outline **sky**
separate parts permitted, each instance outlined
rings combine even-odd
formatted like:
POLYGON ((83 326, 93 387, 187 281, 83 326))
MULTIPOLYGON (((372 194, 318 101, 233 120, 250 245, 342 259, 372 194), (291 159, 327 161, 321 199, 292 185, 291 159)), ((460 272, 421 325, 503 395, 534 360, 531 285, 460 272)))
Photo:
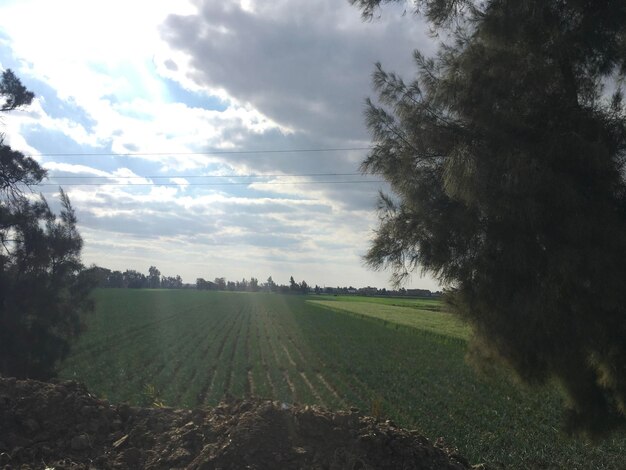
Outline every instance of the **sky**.
MULTIPOLYGON (((371 143, 364 121, 365 98, 374 95, 370 80, 376 62, 408 79, 416 74, 411 55, 416 48, 428 56, 435 48, 423 22, 399 5, 387 5, 373 21, 363 22, 359 11, 345 0, 197 0, 157 1, 3 0, 0 4, 0 69, 11 68, 37 97, 30 107, 4 116, 0 124, 10 146, 36 158, 48 171, 48 179, 38 189, 52 202, 57 200, 60 185, 68 194, 77 213, 79 230, 84 240, 83 262, 120 270, 133 269, 146 273, 153 264, 165 275, 181 275, 185 282, 222 277, 232 280, 255 277, 264 282, 270 274, 276 283, 288 283, 289 276, 322 286, 389 287, 390 272, 374 272, 362 262, 377 224, 376 205, 378 192, 388 188, 378 175, 361 175, 358 169, 371 143)), ((404 287, 439 289, 437 281, 417 271, 404 287)))

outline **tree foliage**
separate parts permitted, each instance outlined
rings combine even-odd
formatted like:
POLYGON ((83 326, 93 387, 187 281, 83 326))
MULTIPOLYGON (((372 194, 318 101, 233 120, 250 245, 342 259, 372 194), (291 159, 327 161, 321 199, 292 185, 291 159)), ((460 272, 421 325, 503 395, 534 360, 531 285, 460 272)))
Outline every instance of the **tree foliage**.
MULTIPOLYGON (((432 59, 415 52, 418 77, 409 83, 378 65, 373 78, 379 101, 368 101, 367 122, 375 145, 363 165, 364 171, 382 175, 390 184, 393 193, 379 197, 380 224, 366 259, 373 268, 390 267, 398 284, 414 269, 425 269, 450 288, 449 299, 454 310, 473 326, 473 357, 503 359, 528 383, 542 383, 556 378, 567 397, 567 429, 595 435, 626 424, 626 289, 621 285, 626 277, 626 189, 624 178, 626 123, 619 80, 626 76, 626 2, 614 0, 493 0, 481 2, 454 0, 417 0, 414 7, 425 14, 444 41, 432 59)), ((352 0, 368 18, 384 0, 352 0)))
POLYGON ((157 288, 161 287, 161 272, 154 266, 150 266, 149 271, 148 277, 147 279, 149 288, 157 289, 157 288))
POLYGON ((17 108, 31 104, 34 97, 34 94, 26 89, 26 88, 12 70, 8 69, 2 72, 2 78, 0 82, 0 97, 4 98, 4 103, 0 106, 0 111, 4 112, 13 110, 17 108))
MULTIPOLYGON (((55 216, 44 197, 35 198, 24 190, 42 181, 46 174, 36 161, 0 142, 0 374, 20 377, 47 378, 53 375, 55 364, 68 354, 70 342, 81 330, 80 314, 93 308, 89 299, 90 281, 81 275, 82 265, 80 259, 82 240, 76 228, 76 218, 68 196, 60 189, 61 213, 55 216)), ((34 97, 8 69, 1 75, 0 96, 5 100, 0 110, 9 111, 30 103, 34 97)))

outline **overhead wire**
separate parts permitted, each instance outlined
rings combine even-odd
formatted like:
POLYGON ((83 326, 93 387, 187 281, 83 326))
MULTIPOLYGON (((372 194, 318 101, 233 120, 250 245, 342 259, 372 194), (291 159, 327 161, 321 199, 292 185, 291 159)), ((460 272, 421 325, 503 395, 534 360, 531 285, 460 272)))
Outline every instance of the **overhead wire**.
MULTIPOLYGON (((58 181, 58 183, 40 183, 39 186, 181 186, 221 186, 258 184, 269 185, 326 184, 352 184, 385 183, 381 180, 340 180, 318 181, 280 181, 214 182, 192 183, 172 182, 164 183, 152 181, 148 183, 136 183, 131 180, 156 180, 180 178, 186 179, 213 178, 237 179, 242 178, 255 179, 266 178, 310 177, 337 177, 364 176, 360 173, 354 172, 347 173, 328 172, 324 173, 293 173, 257 174, 171 175, 150 175, 146 176, 138 175, 127 176, 121 175, 51 175, 47 178, 58 181), (112 180, 115 182, 68 182, 63 180, 77 180, 75 179, 92 180, 112 180), (129 182, 119 182, 125 179, 129 182)), ((119 156, 123 157, 142 156, 186 156, 241 155, 266 154, 315 153, 345 151, 356 151, 371 150, 373 147, 337 147, 333 148, 272 149, 244 150, 218 150, 195 152, 108 152, 98 153, 92 152, 72 153, 68 152, 54 153, 43 153, 30 156, 45 157, 78 157, 119 156)))
POLYGON ((104 152, 100 153, 92 152, 82 152, 75 153, 71 152, 51 153, 30 154, 29 157, 67 157, 108 156, 187 156, 235 155, 264 154, 304 153, 315 153, 345 151, 354 151, 371 150, 373 147, 348 147, 326 148, 285 149, 276 149, 238 150, 217 150, 193 152, 104 152))
POLYGON ((306 177, 329 176, 361 176, 363 173, 354 172, 349 173, 302 173, 252 174, 230 174, 198 175, 145 175, 147 176, 137 175, 130 176, 116 175, 99 176, 91 175, 51 175, 47 178, 64 179, 153 179, 176 178, 260 178, 283 177, 306 177))
POLYGON ((229 182, 207 183, 160 183, 156 182, 146 183, 62 183, 41 183, 36 186, 186 186, 220 186, 243 185, 250 185, 254 184, 263 185, 300 185, 333 184, 354 184, 377 183, 384 183, 384 180, 354 180, 350 181, 307 181, 285 182, 278 182, 274 181, 266 182, 259 181, 243 182, 229 182))

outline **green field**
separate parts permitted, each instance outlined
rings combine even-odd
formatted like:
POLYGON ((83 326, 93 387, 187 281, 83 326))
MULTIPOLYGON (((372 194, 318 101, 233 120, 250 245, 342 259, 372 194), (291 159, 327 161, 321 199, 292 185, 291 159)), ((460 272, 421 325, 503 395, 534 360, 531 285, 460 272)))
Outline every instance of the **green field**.
POLYGON ((94 392, 116 402, 149 404, 157 399, 173 406, 215 405, 226 393, 241 397, 253 395, 291 402, 319 404, 334 408, 356 406, 366 413, 376 412, 408 428, 414 428, 433 439, 442 436, 473 462, 500 462, 511 468, 623 468, 626 440, 623 435, 595 446, 563 437, 558 430, 561 402, 554 390, 531 391, 512 385, 502 372, 490 377, 479 377, 464 364, 465 341, 459 325, 436 308, 428 310, 415 305, 363 302, 363 298, 348 300, 323 300, 325 305, 316 304, 320 297, 225 293, 178 290, 109 290, 96 291, 96 313, 87 318, 89 328, 76 345, 71 356, 61 366, 61 376, 82 381, 94 392), (395 321, 403 323, 395 329, 395 321))
POLYGON ((355 295, 316 295, 311 297, 317 300, 327 300, 345 303, 364 302, 368 303, 412 308, 421 310, 438 311, 442 311, 442 303, 439 299, 419 298, 380 297, 355 295))
POLYGON ((470 329, 450 313, 443 312, 437 302, 435 308, 426 309, 405 303, 401 306, 391 303, 391 299, 377 299, 390 301, 386 303, 381 302, 373 303, 366 298, 360 298, 360 300, 345 301, 312 299, 308 302, 338 310, 348 312, 367 319, 379 320, 390 327, 398 325, 413 328, 425 332, 463 340, 467 340, 470 329))

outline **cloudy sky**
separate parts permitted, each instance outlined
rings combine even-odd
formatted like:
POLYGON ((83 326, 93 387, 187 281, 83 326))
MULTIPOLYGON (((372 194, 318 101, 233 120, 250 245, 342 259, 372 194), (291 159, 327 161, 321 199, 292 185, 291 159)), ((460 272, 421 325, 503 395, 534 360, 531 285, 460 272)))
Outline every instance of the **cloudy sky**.
MULTIPOLYGON (((253 277, 287 283, 290 275, 314 285, 388 286, 389 273, 370 271, 361 262, 376 224, 376 193, 385 187, 376 176, 360 176, 358 169, 370 143, 363 117, 364 99, 372 94, 370 78, 376 62, 409 78, 415 72, 410 54, 417 48, 427 53, 434 49, 422 23, 399 7, 389 6, 374 22, 362 22, 359 11, 344 0, 233 0, 157 1, 3 0, 0 4, 0 67, 13 69, 38 98, 29 109, 4 116, 1 124, 11 146, 37 158, 50 173, 42 192, 53 199, 60 184, 70 195, 85 243, 83 262, 121 270, 129 268, 144 272, 154 264, 166 275, 180 274, 186 282, 223 276, 231 280, 253 277)), ((439 288, 432 279, 415 275, 406 287, 439 288)))

